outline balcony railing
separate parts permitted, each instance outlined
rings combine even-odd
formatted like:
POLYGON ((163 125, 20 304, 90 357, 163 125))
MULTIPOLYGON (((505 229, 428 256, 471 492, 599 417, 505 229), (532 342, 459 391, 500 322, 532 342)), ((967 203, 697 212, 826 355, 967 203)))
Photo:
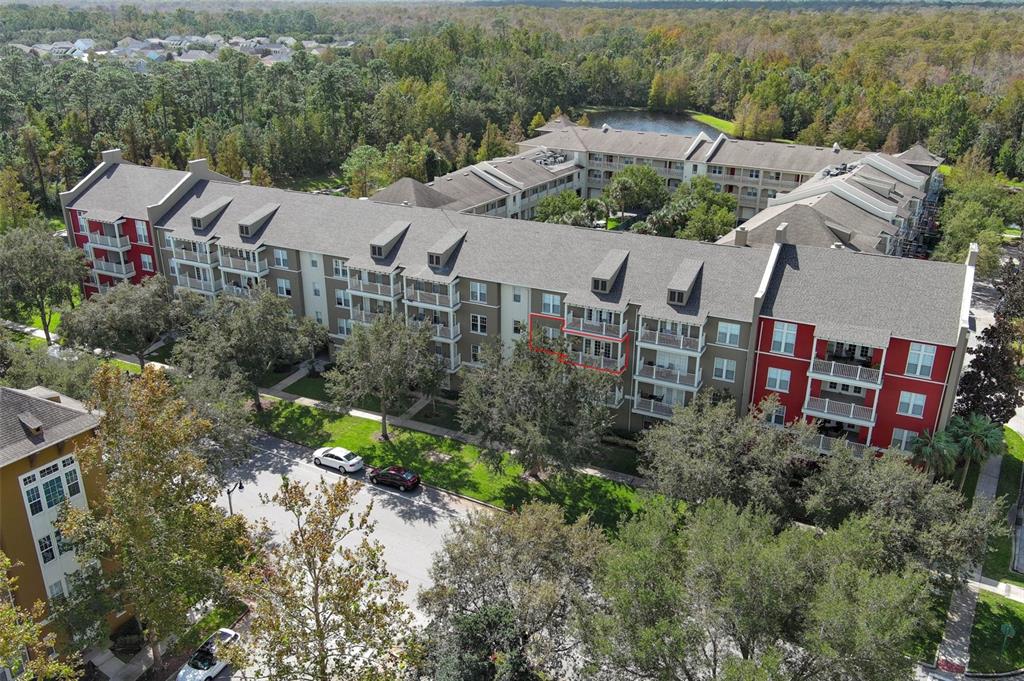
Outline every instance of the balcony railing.
POLYGON ((607 407, 616 408, 620 406, 624 400, 624 392, 621 386, 616 386, 606 395, 604 403, 607 407))
POLYGON ((88 242, 93 245, 109 249, 125 250, 130 248, 131 244, 128 236, 124 235, 109 236, 107 235, 90 231, 88 234, 88 242))
POLYGON ((700 376, 699 372, 695 374, 679 370, 660 367, 655 365, 646 364, 637 368, 636 377, 651 379, 687 387, 694 388, 698 387, 700 383, 700 376))
POLYGON ((352 309, 350 313, 351 320, 355 322, 367 324, 371 324, 379 317, 383 316, 386 313, 376 312, 372 312, 359 309, 352 309))
POLYGON ((866 452, 874 452, 873 448, 863 444, 848 441, 844 438, 837 438, 819 434, 814 438, 813 443, 820 452, 825 453, 830 453, 839 442, 844 442, 854 455, 863 457, 866 452))
POLYGON ((388 297, 396 297, 401 293, 401 288, 396 284, 389 284, 363 281, 359 279, 348 278, 348 286, 350 291, 370 294, 388 297))
POLYGON ((571 354, 570 357, 572 361, 583 366, 595 368, 610 371, 618 371, 624 368, 625 364, 625 356, 611 357, 597 356, 580 351, 571 354))
POLYGON ((811 363, 811 373, 833 379, 854 381, 876 385, 881 385, 881 370, 855 365, 820 359, 815 358, 811 363))
POLYGON ((661 331, 643 330, 640 334, 639 340, 643 344, 647 344, 687 351, 696 352, 702 349, 700 339, 661 331))
POLYGON ((633 411, 666 419, 671 418, 674 410, 674 405, 664 403, 653 399, 643 398, 637 398, 634 402, 633 411))
POLYGON ((133 277, 135 273, 134 265, 130 263, 124 264, 97 259, 91 261, 94 270, 117 277, 133 277))
POLYGON ((804 407, 804 412, 810 415, 839 420, 860 422, 864 422, 873 425, 875 420, 875 414, 873 409, 865 406, 818 397, 809 397, 804 407))
POLYGON ((204 280, 185 275, 179 274, 176 277, 176 282, 179 287, 207 293, 214 293, 218 291, 222 288, 222 282, 219 280, 204 280))
POLYGON ((222 253, 220 256, 220 265, 222 268, 260 275, 266 275, 269 271, 269 265, 267 261, 262 259, 256 260, 251 260, 227 255, 222 253))
POLYGON ((437 356, 446 372, 454 372, 458 370, 461 365, 461 354, 456 352, 454 358, 450 356, 438 354, 437 356))
POLYGON ((432 337, 436 339, 449 340, 457 339, 461 334, 461 326, 457 322, 453 325, 438 324, 430 323, 424 320, 413 319, 408 320, 410 325, 416 328, 427 326, 431 331, 432 337))
POLYGON ((218 264, 218 257, 216 253, 198 251, 194 251, 187 249, 174 248, 172 252, 173 258, 193 263, 208 265, 214 265, 218 264))
POLYGON ((419 303, 431 305, 439 307, 454 307, 460 304, 460 295, 458 290, 454 291, 454 295, 450 295, 417 289, 413 287, 406 287, 405 292, 405 299, 411 303, 419 303))
POLYGON ((101 294, 107 291, 111 288, 110 284, 102 283, 96 275, 92 274, 86 281, 86 285, 97 289, 101 294))
POLYGON ((583 318, 568 314, 565 324, 565 331, 571 333, 575 332, 601 336, 616 339, 622 338, 625 334, 628 327, 626 324, 618 324, 607 322, 600 322, 588 321, 583 318))
POLYGON ((239 297, 252 297, 255 293, 255 288, 240 285, 232 283, 228 283, 223 287, 223 291, 227 294, 239 297))

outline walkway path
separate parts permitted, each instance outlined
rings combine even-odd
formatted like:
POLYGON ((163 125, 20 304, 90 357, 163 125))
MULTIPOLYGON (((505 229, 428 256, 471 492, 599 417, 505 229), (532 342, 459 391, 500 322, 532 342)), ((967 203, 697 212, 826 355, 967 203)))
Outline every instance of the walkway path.
MULTIPOLYGON (((45 334, 43 330, 35 327, 0 319, 0 325, 1 325, 13 331, 26 335, 45 340, 45 334)), ((138 364, 138 359, 133 356, 117 352, 112 352, 97 348, 95 352, 101 352, 105 355, 130 364, 138 364)), ((168 365, 155 361, 147 360, 145 365, 163 369, 168 368, 168 365)), ((163 345, 163 341, 159 341, 148 348, 148 352, 152 352, 163 345)), ((56 344, 60 337, 55 332, 51 331, 50 336, 52 344, 56 344)))

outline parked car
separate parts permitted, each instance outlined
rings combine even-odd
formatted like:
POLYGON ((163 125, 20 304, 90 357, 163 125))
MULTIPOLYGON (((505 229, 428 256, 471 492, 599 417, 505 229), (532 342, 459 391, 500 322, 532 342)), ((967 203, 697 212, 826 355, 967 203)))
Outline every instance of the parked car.
POLYGON ((344 447, 324 447, 316 450, 313 455, 313 463, 319 466, 321 465, 341 471, 351 473, 362 469, 364 465, 363 459, 344 447))
POLYGON ((372 483, 385 485, 395 487, 404 492, 413 489, 419 485, 421 481, 419 475, 411 471, 400 466, 388 466, 390 467, 372 468, 368 469, 368 477, 372 483))
POLYGON ((220 647, 238 640, 239 634, 232 629, 221 628, 210 637, 192 656, 179 672, 176 681, 211 681, 227 666, 226 662, 217 659, 216 653, 220 647))

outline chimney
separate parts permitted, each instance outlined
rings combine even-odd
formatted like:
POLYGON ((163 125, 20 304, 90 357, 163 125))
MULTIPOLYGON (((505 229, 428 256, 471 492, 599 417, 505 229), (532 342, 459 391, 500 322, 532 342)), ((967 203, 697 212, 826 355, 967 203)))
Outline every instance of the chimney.
POLYGON ((102 162, 107 163, 114 164, 123 163, 122 150, 118 148, 102 151, 102 162))
POLYGON ((969 247, 969 249, 966 261, 966 265, 969 267, 975 267, 979 256, 979 247, 977 243, 972 242, 969 247))
POLYGON ((787 239, 788 223, 783 222, 776 228, 775 235, 775 243, 783 244, 787 243, 787 239))
POLYGON ((203 174, 209 172, 208 160, 205 158, 190 160, 187 165, 187 171, 191 173, 203 174))
POLYGON ((734 245, 741 247, 747 247, 747 242, 748 232, 746 228, 739 225, 734 231, 734 245))

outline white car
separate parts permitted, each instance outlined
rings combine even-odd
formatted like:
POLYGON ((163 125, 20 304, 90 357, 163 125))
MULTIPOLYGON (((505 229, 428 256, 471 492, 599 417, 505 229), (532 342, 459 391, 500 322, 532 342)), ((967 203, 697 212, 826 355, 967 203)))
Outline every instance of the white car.
POLYGON ((216 654, 219 647, 237 641, 239 637, 238 633, 231 629, 221 628, 210 637, 192 656, 179 672, 177 676, 177 681, 211 681, 226 668, 227 663, 217 659, 216 654))
POLYGON ((341 471, 350 473, 358 471, 362 469, 364 465, 362 458, 343 447, 324 447, 316 450, 313 455, 313 460, 314 464, 329 467, 341 471))

